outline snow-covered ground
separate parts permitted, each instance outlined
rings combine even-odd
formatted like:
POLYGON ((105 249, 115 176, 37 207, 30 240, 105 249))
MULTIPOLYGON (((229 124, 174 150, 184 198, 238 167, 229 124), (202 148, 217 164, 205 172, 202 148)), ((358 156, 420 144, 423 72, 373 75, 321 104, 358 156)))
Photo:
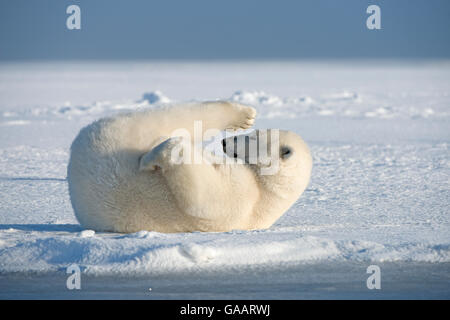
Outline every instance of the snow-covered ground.
POLYGON ((354 62, 256 62, 152 63, 136 62, 112 63, 0 63, 0 298, 110 298, 450 298, 450 61, 364 61, 354 62), (219 233, 163 234, 146 231, 130 234, 96 233, 81 229, 74 217, 67 190, 66 171, 70 145, 80 128, 103 115, 143 108, 151 108, 167 103, 218 98, 238 101, 254 105, 259 111, 255 127, 290 129, 301 135, 311 147, 314 163, 311 183, 297 203, 269 230, 219 233), (82 290, 66 289, 66 268, 75 262, 82 270, 82 290), (382 290, 369 290, 366 286, 368 265, 380 265, 382 290))

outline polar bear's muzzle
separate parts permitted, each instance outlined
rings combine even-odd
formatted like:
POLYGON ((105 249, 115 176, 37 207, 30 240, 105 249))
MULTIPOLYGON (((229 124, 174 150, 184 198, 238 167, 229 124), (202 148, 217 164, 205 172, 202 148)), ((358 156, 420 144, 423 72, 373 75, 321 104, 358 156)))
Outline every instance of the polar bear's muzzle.
POLYGON ((248 134, 239 135, 226 138, 221 141, 223 151, 228 157, 233 158, 237 158, 242 160, 248 164, 254 164, 258 163, 258 158, 260 154, 259 147, 265 147, 265 145, 261 145, 261 142, 258 136, 256 131, 248 134))
POLYGON ((279 132, 272 129, 270 130, 256 130, 248 134, 243 134, 229 137, 221 140, 222 148, 223 152, 230 158, 237 158, 242 160, 247 164, 259 164, 268 165, 275 160, 286 160, 292 156, 293 152, 293 148, 285 144, 281 145, 279 143, 279 132))
MULTIPOLYGON (((233 155, 233 158, 237 158, 239 154, 238 146, 239 146, 238 142, 238 138, 239 137, 235 136, 227 139, 223 139, 221 142, 223 150, 223 152, 229 156, 233 155), (227 142, 228 139, 228 144, 227 142)), ((247 150, 246 145, 248 145, 248 142, 245 142, 244 150, 241 150, 245 152, 247 150)), ((244 154, 244 158, 245 156, 247 154, 244 154)), ((247 137, 246 137, 244 138, 249 138, 247 137)))

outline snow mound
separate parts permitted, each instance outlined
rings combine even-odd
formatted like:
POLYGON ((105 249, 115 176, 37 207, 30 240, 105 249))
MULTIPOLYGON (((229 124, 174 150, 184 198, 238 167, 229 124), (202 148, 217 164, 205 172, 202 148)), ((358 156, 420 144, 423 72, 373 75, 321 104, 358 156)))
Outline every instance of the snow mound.
POLYGON ((400 261, 431 262, 450 262, 450 244, 401 243, 396 245, 364 241, 334 240, 312 236, 292 235, 282 231, 232 232, 221 234, 198 233, 169 235, 143 231, 131 235, 111 234, 97 234, 91 230, 84 230, 79 233, 63 232, 57 236, 49 232, 32 232, 21 230, 1 230, 0 235, 0 269, 4 272, 48 272, 62 269, 73 263, 78 264, 86 273, 98 275, 119 273, 124 274, 156 274, 187 271, 197 272, 239 269, 241 268, 256 269, 265 267, 278 268, 300 264, 324 261, 352 261, 377 262, 400 261))
POLYGON ((284 119, 312 116, 326 116, 360 118, 376 118, 381 119, 402 118, 413 119, 417 118, 442 117, 448 117, 449 113, 445 111, 437 112, 430 107, 426 106, 422 108, 412 107, 401 105, 405 102, 400 101, 398 106, 385 105, 379 97, 366 96, 363 100, 363 96, 355 92, 345 91, 322 95, 314 98, 310 96, 292 97, 282 97, 262 91, 237 91, 228 99, 240 103, 253 105, 258 108, 259 117, 268 119, 275 118, 286 118, 284 119))
POLYGON ((166 104, 171 103, 171 100, 160 91, 157 91, 153 92, 144 93, 141 101, 146 101, 150 104, 166 104))
POLYGON ((268 94, 262 91, 255 91, 251 92, 247 91, 237 91, 231 96, 230 100, 241 103, 245 104, 256 105, 265 105, 273 107, 281 107, 285 105, 285 101, 281 98, 277 96, 268 94))
MULTIPOLYGON (((293 119, 301 117, 331 117, 391 119, 396 118, 412 119, 447 118, 450 114, 446 109, 435 110, 425 101, 422 106, 411 106, 408 99, 398 99, 396 105, 385 103, 392 100, 385 97, 373 96, 369 94, 361 94, 351 91, 343 91, 318 95, 314 97, 307 95, 303 95, 295 97, 290 96, 284 97, 262 91, 253 91, 237 90, 228 98, 217 98, 251 105, 257 108, 259 118, 266 119, 293 119)), ((104 101, 97 101, 91 104, 83 105, 72 105, 69 100, 62 106, 53 107, 45 106, 39 106, 19 111, 7 110, 0 113, 0 126, 22 126, 27 125, 36 120, 54 121, 60 119, 86 118, 90 121, 119 112, 124 112, 148 108, 153 108, 177 102, 171 99, 159 90, 144 93, 141 99, 120 102, 104 101)))
POLYGON ((84 230, 80 232, 79 235, 82 238, 86 238, 95 236, 95 231, 93 230, 84 230))
POLYGON ((103 101, 97 101, 91 104, 83 105, 74 105, 68 100, 61 106, 52 107, 48 106, 39 106, 19 111, 5 111, 1 114, 0 121, 0 125, 4 126, 21 125, 27 125, 33 120, 49 120, 53 121, 63 119, 84 118, 94 119, 106 116, 119 112, 124 112, 155 107, 171 103, 171 100, 160 91, 149 92, 144 93, 141 99, 121 102, 103 101))

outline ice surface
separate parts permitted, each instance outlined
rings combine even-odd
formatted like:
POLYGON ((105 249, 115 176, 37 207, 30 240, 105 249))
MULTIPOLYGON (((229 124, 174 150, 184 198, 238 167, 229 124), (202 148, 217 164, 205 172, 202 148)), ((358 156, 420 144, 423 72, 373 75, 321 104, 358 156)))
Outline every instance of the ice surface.
MULTIPOLYGON (((293 285, 321 286, 320 269, 340 279, 326 284, 346 292, 345 280, 352 281, 348 272, 362 272, 353 276, 366 280, 365 267, 377 263, 391 270, 391 285, 398 289, 391 297, 416 297, 427 284, 426 270, 433 270, 435 279, 441 286, 434 296, 428 287, 429 296, 441 298, 450 296, 450 220, 449 216, 450 182, 449 144, 450 140, 450 64, 446 61, 405 63, 372 61, 355 63, 320 62, 216 63, 13 63, 0 65, 0 216, 0 296, 7 297, 10 289, 15 292, 15 297, 29 297, 26 288, 11 288, 38 273, 44 279, 64 277, 66 268, 73 263, 78 264, 86 277, 123 277, 119 285, 127 288, 127 277, 154 277, 168 280, 160 297, 171 297, 170 286, 188 286, 179 279, 188 279, 191 292, 196 292, 195 280, 203 279, 202 290, 208 287, 208 298, 222 297, 215 281, 225 287, 228 275, 239 274, 241 279, 228 286, 229 296, 239 296, 243 286, 254 284, 260 290, 256 297, 272 297, 278 285, 282 297, 310 297, 304 287, 296 291, 293 285), (303 195, 281 219, 268 230, 219 233, 163 234, 149 231, 127 234, 99 233, 81 228, 74 217, 68 196, 66 172, 70 144, 81 127, 100 117, 119 112, 158 107, 172 102, 226 99, 254 105, 258 110, 256 127, 290 129, 301 135, 311 147, 314 163, 311 183, 303 195), (422 275, 423 284, 413 288, 395 280, 402 270, 413 270, 422 275), (264 281, 256 281, 255 274, 260 274, 264 281)), ((367 290, 363 281, 358 293, 367 290)), ((324 290, 316 297, 329 297, 324 290)), ((138 284, 129 280, 128 286, 134 287, 138 284)))

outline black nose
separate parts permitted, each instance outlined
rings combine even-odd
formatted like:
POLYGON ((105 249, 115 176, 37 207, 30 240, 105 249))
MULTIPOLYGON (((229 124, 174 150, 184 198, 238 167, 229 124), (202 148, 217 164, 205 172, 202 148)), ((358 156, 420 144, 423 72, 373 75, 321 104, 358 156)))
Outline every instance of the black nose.
POLYGON ((223 151, 226 152, 226 141, 224 138, 221 142, 221 143, 223 147, 223 151))

